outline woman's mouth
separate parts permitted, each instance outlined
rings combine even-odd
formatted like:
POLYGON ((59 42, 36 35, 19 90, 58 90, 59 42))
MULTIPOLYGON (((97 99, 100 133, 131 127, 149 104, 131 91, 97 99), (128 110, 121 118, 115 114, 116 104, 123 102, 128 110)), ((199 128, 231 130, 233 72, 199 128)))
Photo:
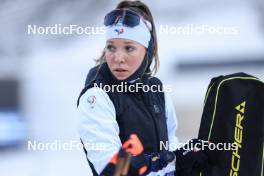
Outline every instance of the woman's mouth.
POLYGON ((127 75, 128 70, 120 68, 116 68, 118 69, 114 69, 113 72, 115 76, 119 79, 124 79, 127 75))
POLYGON ((120 68, 114 69, 115 72, 120 72, 120 73, 124 72, 128 71, 127 70, 120 68))

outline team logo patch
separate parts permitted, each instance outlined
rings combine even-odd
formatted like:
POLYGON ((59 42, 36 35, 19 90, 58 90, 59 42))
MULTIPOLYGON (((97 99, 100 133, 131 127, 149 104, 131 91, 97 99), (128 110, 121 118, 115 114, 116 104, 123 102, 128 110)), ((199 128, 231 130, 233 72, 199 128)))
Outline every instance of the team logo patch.
POLYGON ((113 31, 117 32, 118 35, 122 34, 124 32, 124 28, 123 27, 120 29, 116 29, 113 31))
POLYGON ((93 108, 94 108, 95 103, 96 101, 96 97, 94 96, 89 96, 87 99, 87 101, 92 109, 93 108))

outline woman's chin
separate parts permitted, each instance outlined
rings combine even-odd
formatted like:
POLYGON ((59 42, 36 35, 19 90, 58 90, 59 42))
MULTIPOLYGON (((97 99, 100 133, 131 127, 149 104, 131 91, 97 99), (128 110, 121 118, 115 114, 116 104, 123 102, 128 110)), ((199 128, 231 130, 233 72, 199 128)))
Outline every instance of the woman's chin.
POLYGON ((116 76, 115 74, 116 79, 120 80, 121 81, 122 81, 128 78, 129 77, 120 76, 116 76))
POLYGON ((122 81, 123 80, 127 79, 127 78, 130 76, 124 73, 114 73, 114 75, 116 78, 117 79, 122 81))

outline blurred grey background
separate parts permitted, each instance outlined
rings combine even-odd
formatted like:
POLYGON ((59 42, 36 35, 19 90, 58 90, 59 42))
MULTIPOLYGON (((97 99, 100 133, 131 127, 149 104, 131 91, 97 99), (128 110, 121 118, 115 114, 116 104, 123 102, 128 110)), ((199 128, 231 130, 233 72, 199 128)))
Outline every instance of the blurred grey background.
MULTIPOLYGON (((96 27, 102 26, 104 15, 115 7, 119 1, 115 0, 79 0, 75 1, 63 0, 40 0, 36 1, 8 0, 0 0, 0 139, 0 167, 1 175, 19 176, 80 175, 91 175, 83 150, 33 151, 28 150, 27 141, 34 141, 45 143, 57 141, 61 142, 78 141, 77 124, 78 120, 75 115, 77 97, 82 89, 87 72, 95 64, 93 60, 101 55, 104 45, 104 36, 100 33, 77 35, 54 35, 28 34, 28 25, 47 26, 53 26, 58 23, 63 26, 74 25, 96 27)), ((172 87, 172 93, 178 119, 178 130, 176 134, 181 141, 192 138, 197 136, 202 112, 204 98, 210 79, 216 76, 238 72, 244 72, 264 79, 264 0, 188 0, 182 1, 164 0, 144 1, 151 9, 155 20, 158 33, 161 67, 157 76, 167 85, 172 87), (198 27, 203 25, 213 28, 222 27, 227 29, 226 33, 207 31, 200 33, 189 33, 188 26, 198 27), (185 27, 185 30, 175 32, 176 27, 185 27)))

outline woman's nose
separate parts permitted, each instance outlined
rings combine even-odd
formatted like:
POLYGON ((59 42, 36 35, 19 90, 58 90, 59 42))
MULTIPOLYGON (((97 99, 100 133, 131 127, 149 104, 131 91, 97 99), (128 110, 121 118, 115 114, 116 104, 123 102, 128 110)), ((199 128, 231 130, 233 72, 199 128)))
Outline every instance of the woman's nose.
POLYGON ((120 52, 116 52, 115 55, 115 62, 122 63, 126 60, 125 59, 124 54, 123 54, 120 52))

